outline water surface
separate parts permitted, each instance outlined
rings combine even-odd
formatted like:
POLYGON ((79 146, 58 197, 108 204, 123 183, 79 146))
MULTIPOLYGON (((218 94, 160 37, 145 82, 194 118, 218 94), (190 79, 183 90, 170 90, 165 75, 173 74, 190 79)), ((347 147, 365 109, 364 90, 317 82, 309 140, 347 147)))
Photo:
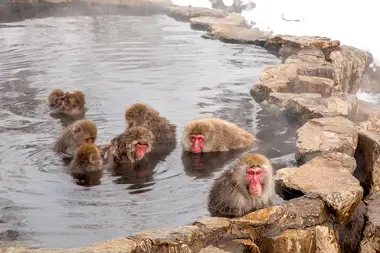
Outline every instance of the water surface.
POLYGON ((62 121, 49 116, 44 102, 48 94, 53 88, 70 89, 80 89, 86 94, 88 110, 86 117, 96 122, 99 135, 98 144, 106 141, 125 129, 123 113, 128 104, 138 101, 149 103, 178 126, 179 137, 185 123, 198 116, 213 116, 232 121, 256 135, 260 142, 254 149, 269 156, 277 168, 290 164, 294 161, 295 130, 285 119, 265 111, 250 97, 249 90, 265 65, 280 63, 277 59, 259 47, 242 45, 224 44, 217 41, 200 39, 202 32, 190 30, 188 23, 179 23, 165 16, 140 17, 128 16, 100 16, 96 17, 69 17, 28 20, 0 28, 0 201, 0 232, 9 231, 1 237, 7 239, 12 238, 42 247, 74 247, 126 236, 133 232, 141 230, 186 225, 198 218, 207 216, 206 199, 212 180, 222 172, 225 160, 209 161, 204 170, 194 170, 188 166, 180 145, 144 174, 117 176, 107 173, 101 178, 101 184, 91 187, 78 186, 65 171, 67 165, 49 147, 62 129, 62 121))

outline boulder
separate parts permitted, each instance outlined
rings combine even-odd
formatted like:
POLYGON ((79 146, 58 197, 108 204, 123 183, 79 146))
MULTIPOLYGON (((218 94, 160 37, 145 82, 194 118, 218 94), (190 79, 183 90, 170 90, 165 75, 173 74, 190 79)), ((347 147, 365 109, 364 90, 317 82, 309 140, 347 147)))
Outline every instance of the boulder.
POLYGON ((376 105, 362 100, 358 100, 358 104, 357 113, 355 117, 355 122, 360 122, 368 120, 372 118, 380 117, 380 107, 376 105))
POLYGON ((340 45, 340 41, 336 40, 330 40, 332 39, 326 37, 312 36, 302 36, 282 35, 274 35, 276 36, 269 37, 267 41, 268 46, 272 45, 276 46, 285 47, 299 48, 300 49, 307 47, 315 47, 323 49, 330 48, 334 48, 339 46, 340 45))
POLYGON ((190 25, 192 29, 196 30, 200 30, 207 31, 210 27, 211 26, 215 24, 231 26, 244 27, 246 26, 246 22, 244 17, 239 14, 233 13, 228 15, 228 16, 224 18, 212 17, 204 16, 198 17, 194 17, 190 19, 190 25))
POLYGON ((334 81, 331 79, 322 77, 298 75, 299 76, 291 77, 289 78, 288 87, 288 92, 297 93, 316 93, 320 94, 324 97, 326 97, 331 96, 333 91, 334 85, 334 81))
MULTIPOLYGON (((258 81, 254 83, 250 91, 251 94, 257 103, 261 103, 262 101, 266 100, 271 92, 290 92, 295 90, 290 87, 297 87, 297 76, 310 76, 324 78, 322 84, 316 86, 325 86, 326 90, 322 89, 324 97, 330 92, 328 87, 326 87, 327 79, 330 79, 334 81, 334 90, 336 90, 335 77, 335 70, 331 63, 320 60, 321 61, 300 62, 302 61, 297 62, 266 66, 260 76, 258 81)), ((305 87, 298 93, 310 89, 310 92, 314 90, 321 90, 316 88, 315 82, 321 82, 321 79, 314 79, 311 84, 313 88, 305 87)))
POLYGON ((354 156, 358 141, 358 131, 356 130, 353 122, 345 118, 339 116, 337 117, 330 117, 314 119, 310 120, 297 130, 296 155, 296 159, 299 164, 302 164, 310 160, 316 156, 324 153, 335 152, 339 152, 344 153, 350 156, 354 156))
POLYGON ((360 128, 359 126, 359 134, 357 150, 356 149, 355 157, 358 162, 358 165, 356 171, 357 176, 361 182, 362 185, 368 193, 375 192, 380 190, 380 135, 376 132, 379 130, 372 126, 373 122, 364 122, 360 128))
POLYGON ((339 245, 336 234, 332 227, 324 225, 326 226, 318 226, 310 228, 304 229, 289 229, 276 236, 265 238, 262 243, 263 247, 260 247, 262 253, 270 253, 274 252, 289 253, 293 253, 314 252, 323 253, 327 252, 332 253, 340 253, 339 245))
POLYGON ((284 189, 292 191, 292 190, 299 191, 305 194, 310 193, 319 195, 334 214, 337 222, 341 224, 349 219, 355 210, 363 196, 363 190, 358 180, 347 171, 347 167, 340 165, 339 162, 333 163, 326 159, 323 167, 321 161, 316 162, 312 160, 309 162, 297 168, 286 168, 278 170, 275 177, 276 183, 284 189))
POLYGON ((173 3, 169 0, 85 0, 86 3, 93 4, 112 5, 116 5, 123 6, 131 8, 160 8, 164 9, 168 7, 173 6, 173 3))
POLYGON ((201 7, 181 6, 174 6, 176 7, 172 7, 168 8, 167 13, 168 16, 178 21, 180 21, 189 22, 191 18, 204 16, 211 17, 223 18, 226 17, 226 13, 224 11, 220 10, 205 8, 201 7))
POLYGON ((328 110, 332 110, 336 112, 336 115, 340 115, 346 117, 351 120, 355 120, 357 113, 359 104, 359 100, 357 99, 356 95, 352 94, 337 92, 333 92, 333 96, 321 99, 321 104, 327 108, 328 110))
POLYGON ((353 47, 347 46, 341 46, 331 52, 328 58, 336 69, 336 73, 337 81, 340 87, 340 91, 345 92, 356 94, 359 88, 364 72, 367 67, 369 63, 369 55, 368 53, 353 47))
POLYGON ((206 34, 201 37, 208 39, 218 39, 223 42, 229 43, 244 44, 252 44, 262 46, 265 44, 268 34, 259 30, 256 28, 251 28, 251 29, 244 27, 234 25, 218 24, 212 24, 209 28, 206 34))
POLYGON ((341 225, 338 229, 339 238, 339 242, 341 247, 341 252, 357 252, 358 247, 359 247, 362 236, 363 226, 364 228, 366 210, 366 206, 362 200, 353 214, 347 222, 341 225))
POLYGON ((380 252, 380 192, 376 192, 369 197, 365 201, 367 205, 367 209, 365 227, 362 240, 360 244, 359 253, 376 253, 380 252))

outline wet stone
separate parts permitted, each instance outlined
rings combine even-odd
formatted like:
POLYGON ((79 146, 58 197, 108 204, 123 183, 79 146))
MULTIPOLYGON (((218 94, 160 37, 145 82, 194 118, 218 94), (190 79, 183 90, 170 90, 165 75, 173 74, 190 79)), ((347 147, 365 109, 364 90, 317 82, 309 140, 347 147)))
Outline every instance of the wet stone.
POLYGON ((252 44, 262 46, 265 44, 268 34, 259 30, 255 28, 247 28, 239 26, 234 25, 218 24, 212 24, 209 28, 206 34, 201 37, 208 39, 218 39, 223 42, 229 43, 244 44, 252 44))
POLYGON ((216 24, 223 25, 233 26, 244 27, 246 26, 246 22, 244 17, 239 14, 233 13, 224 18, 212 17, 203 16, 201 17, 195 17, 190 19, 190 24, 192 29, 196 30, 200 30, 207 31, 210 27, 211 26, 216 24))
POLYGON ((332 117, 313 119, 304 124, 302 127, 297 130, 296 155, 296 159, 299 164, 304 163, 321 154, 331 152, 339 152, 344 153, 350 156, 354 156, 358 141, 358 131, 356 130, 353 122, 345 118, 338 116, 340 117, 332 117))
POLYGON ((176 7, 172 7, 168 8, 167 15, 172 18, 178 21, 180 21, 189 22, 191 18, 204 16, 211 17, 223 18, 226 17, 226 13, 222 10, 212 9, 200 7, 178 6, 174 6, 176 7))
POLYGON ((363 190, 358 180, 348 172, 347 172, 345 167, 338 167, 339 165, 335 163, 329 163, 329 159, 325 161, 324 166, 321 166, 321 161, 314 162, 313 160, 297 168, 286 168, 278 170, 275 177, 276 183, 283 188, 289 190, 301 191, 305 194, 312 193, 319 195, 333 212, 338 223, 343 223, 349 219, 363 196, 363 190))

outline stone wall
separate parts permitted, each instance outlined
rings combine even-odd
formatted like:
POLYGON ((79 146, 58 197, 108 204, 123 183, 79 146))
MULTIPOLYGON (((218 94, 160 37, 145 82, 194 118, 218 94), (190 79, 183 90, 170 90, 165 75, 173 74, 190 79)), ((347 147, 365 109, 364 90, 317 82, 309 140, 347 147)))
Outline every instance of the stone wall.
POLYGON ((254 28, 249 29, 240 15, 202 8, 186 7, 169 7, 166 14, 177 20, 190 22, 191 28, 208 31, 202 37, 206 39, 217 39, 223 42, 259 45, 282 58, 282 64, 266 67, 250 91, 255 101, 277 108, 290 117, 296 117, 305 123, 297 130, 296 157, 299 167, 279 169, 275 176, 276 184, 297 197, 285 202, 281 205, 258 210, 238 219, 214 218, 200 219, 189 225, 174 228, 137 232, 126 238, 122 238, 81 248, 67 249, 43 249, 3 248, 2 252, 26 253, 35 252, 103 253, 108 252, 203 252, 262 252, 330 252, 350 252, 370 253, 380 252, 380 136, 380 107, 358 100, 355 94, 360 87, 363 75, 372 59, 369 54, 352 47, 340 45, 339 41, 321 37, 277 35, 266 34, 254 28))

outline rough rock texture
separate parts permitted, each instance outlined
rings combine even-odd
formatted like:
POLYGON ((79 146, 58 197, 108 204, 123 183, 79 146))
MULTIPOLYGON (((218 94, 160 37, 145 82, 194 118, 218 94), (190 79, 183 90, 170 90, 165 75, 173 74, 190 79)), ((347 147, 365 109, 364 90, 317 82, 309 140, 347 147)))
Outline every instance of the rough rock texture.
POLYGON ((365 221, 366 206, 362 200, 351 217, 346 223, 342 224, 338 230, 339 236, 339 242, 341 247, 341 251, 349 253, 350 252, 357 252, 358 247, 359 247, 363 229, 365 221))
POLYGON ((355 118, 355 122, 360 122, 364 121, 369 120, 372 118, 375 118, 380 117, 380 107, 368 102, 362 100, 358 100, 358 103, 357 114, 355 118))
POLYGON ((266 43, 266 40, 268 36, 268 33, 263 32, 255 28, 247 29, 249 28, 241 27, 235 25, 217 24, 212 24, 209 28, 206 34, 201 37, 208 39, 218 39, 223 42, 231 43, 246 44, 252 44, 262 46, 266 43))
POLYGON ((374 119, 368 121, 361 124, 361 127, 359 127, 359 131, 358 146, 356 151, 355 156, 358 162, 358 167, 356 170, 356 174, 367 193, 375 192, 380 190, 380 136, 378 132, 378 126, 375 122, 380 123, 378 119, 374 119))
POLYGON ((164 8, 168 7, 173 6, 173 3, 169 0, 86 0, 87 3, 92 4, 116 5, 122 5, 127 6, 131 8, 153 8, 155 7, 160 8, 164 8))
POLYGON ((296 159, 299 164, 305 163, 320 154, 332 152, 339 152, 344 153, 350 156, 354 156, 358 141, 358 131, 356 130, 353 122, 340 116, 338 117, 333 117, 313 119, 304 124, 302 127, 297 130, 296 155, 296 159))
POLYGON ((289 92, 296 93, 316 93, 320 94, 324 97, 327 97, 332 95, 334 85, 334 81, 328 78, 319 77, 313 76, 309 76, 298 75, 298 76, 289 78, 288 89, 289 92))
POLYGON ((319 195, 324 200, 326 204, 334 212, 337 223, 342 223, 349 219, 363 196, 363 190, 359 182, 356 178, 346 171, 347 167, 338 165, 340 163, 332 163, 327 160, 321 168, 321 161, 315 162, 311 159, 311 161, 297 168, 286 168, 278 170, 275 177, 276 183, 285 189, 300 191, 304 193, 314 193, 319 195))
POLYGON ((198 17, 206 16, 207 17, 213 17, 222 18, 226 17, 226 13, 224 11, 220 10, 206 8, 200 7, 178 6, 174 6, 176 7, 172 7, 168 8, 167 15, 172 18, 178 21, 180 21, 189 22, 191 18, 198 17))
POLYGON ((280 45, 283 47, 290 47, 297 48, 312 47, 323 48, 321 49, 336 47, 340 45, 340 41, 336 40, 330 40, 332 39, 326 37, 312 36, 302 36, 282 35, 271 36, 267 41, 268 45, 280 45))
POLYGON ((246 26, 246 22, 244 17, 239 14, 233 13, 224 18, 212 17, 203 16, 201 17, 194 17, 190 19, 190 24, 192 29, 197 30, 202 30, 207 31, 210 27, 211 26, 216 24, 221 25, 244 27, 246 26))
POLYGON ((380 252, 380 192, 376 192, 365 201, 367 204, 367 209, 365 228, 363 232, 363 239, 360 244, 359 253, 376 253, 380 252))
POLYGON ((345 46, 340 46, 339 49, 335 50, 330 53, 329 58, 333 65, 336 69, 337 80, 341 87, 341 91, 351 93, 356 93, 359 88, 359 84, 361 83, 364 72, 367 67, 369 60, 369 55, 368 53, 353 47, 345 46))

